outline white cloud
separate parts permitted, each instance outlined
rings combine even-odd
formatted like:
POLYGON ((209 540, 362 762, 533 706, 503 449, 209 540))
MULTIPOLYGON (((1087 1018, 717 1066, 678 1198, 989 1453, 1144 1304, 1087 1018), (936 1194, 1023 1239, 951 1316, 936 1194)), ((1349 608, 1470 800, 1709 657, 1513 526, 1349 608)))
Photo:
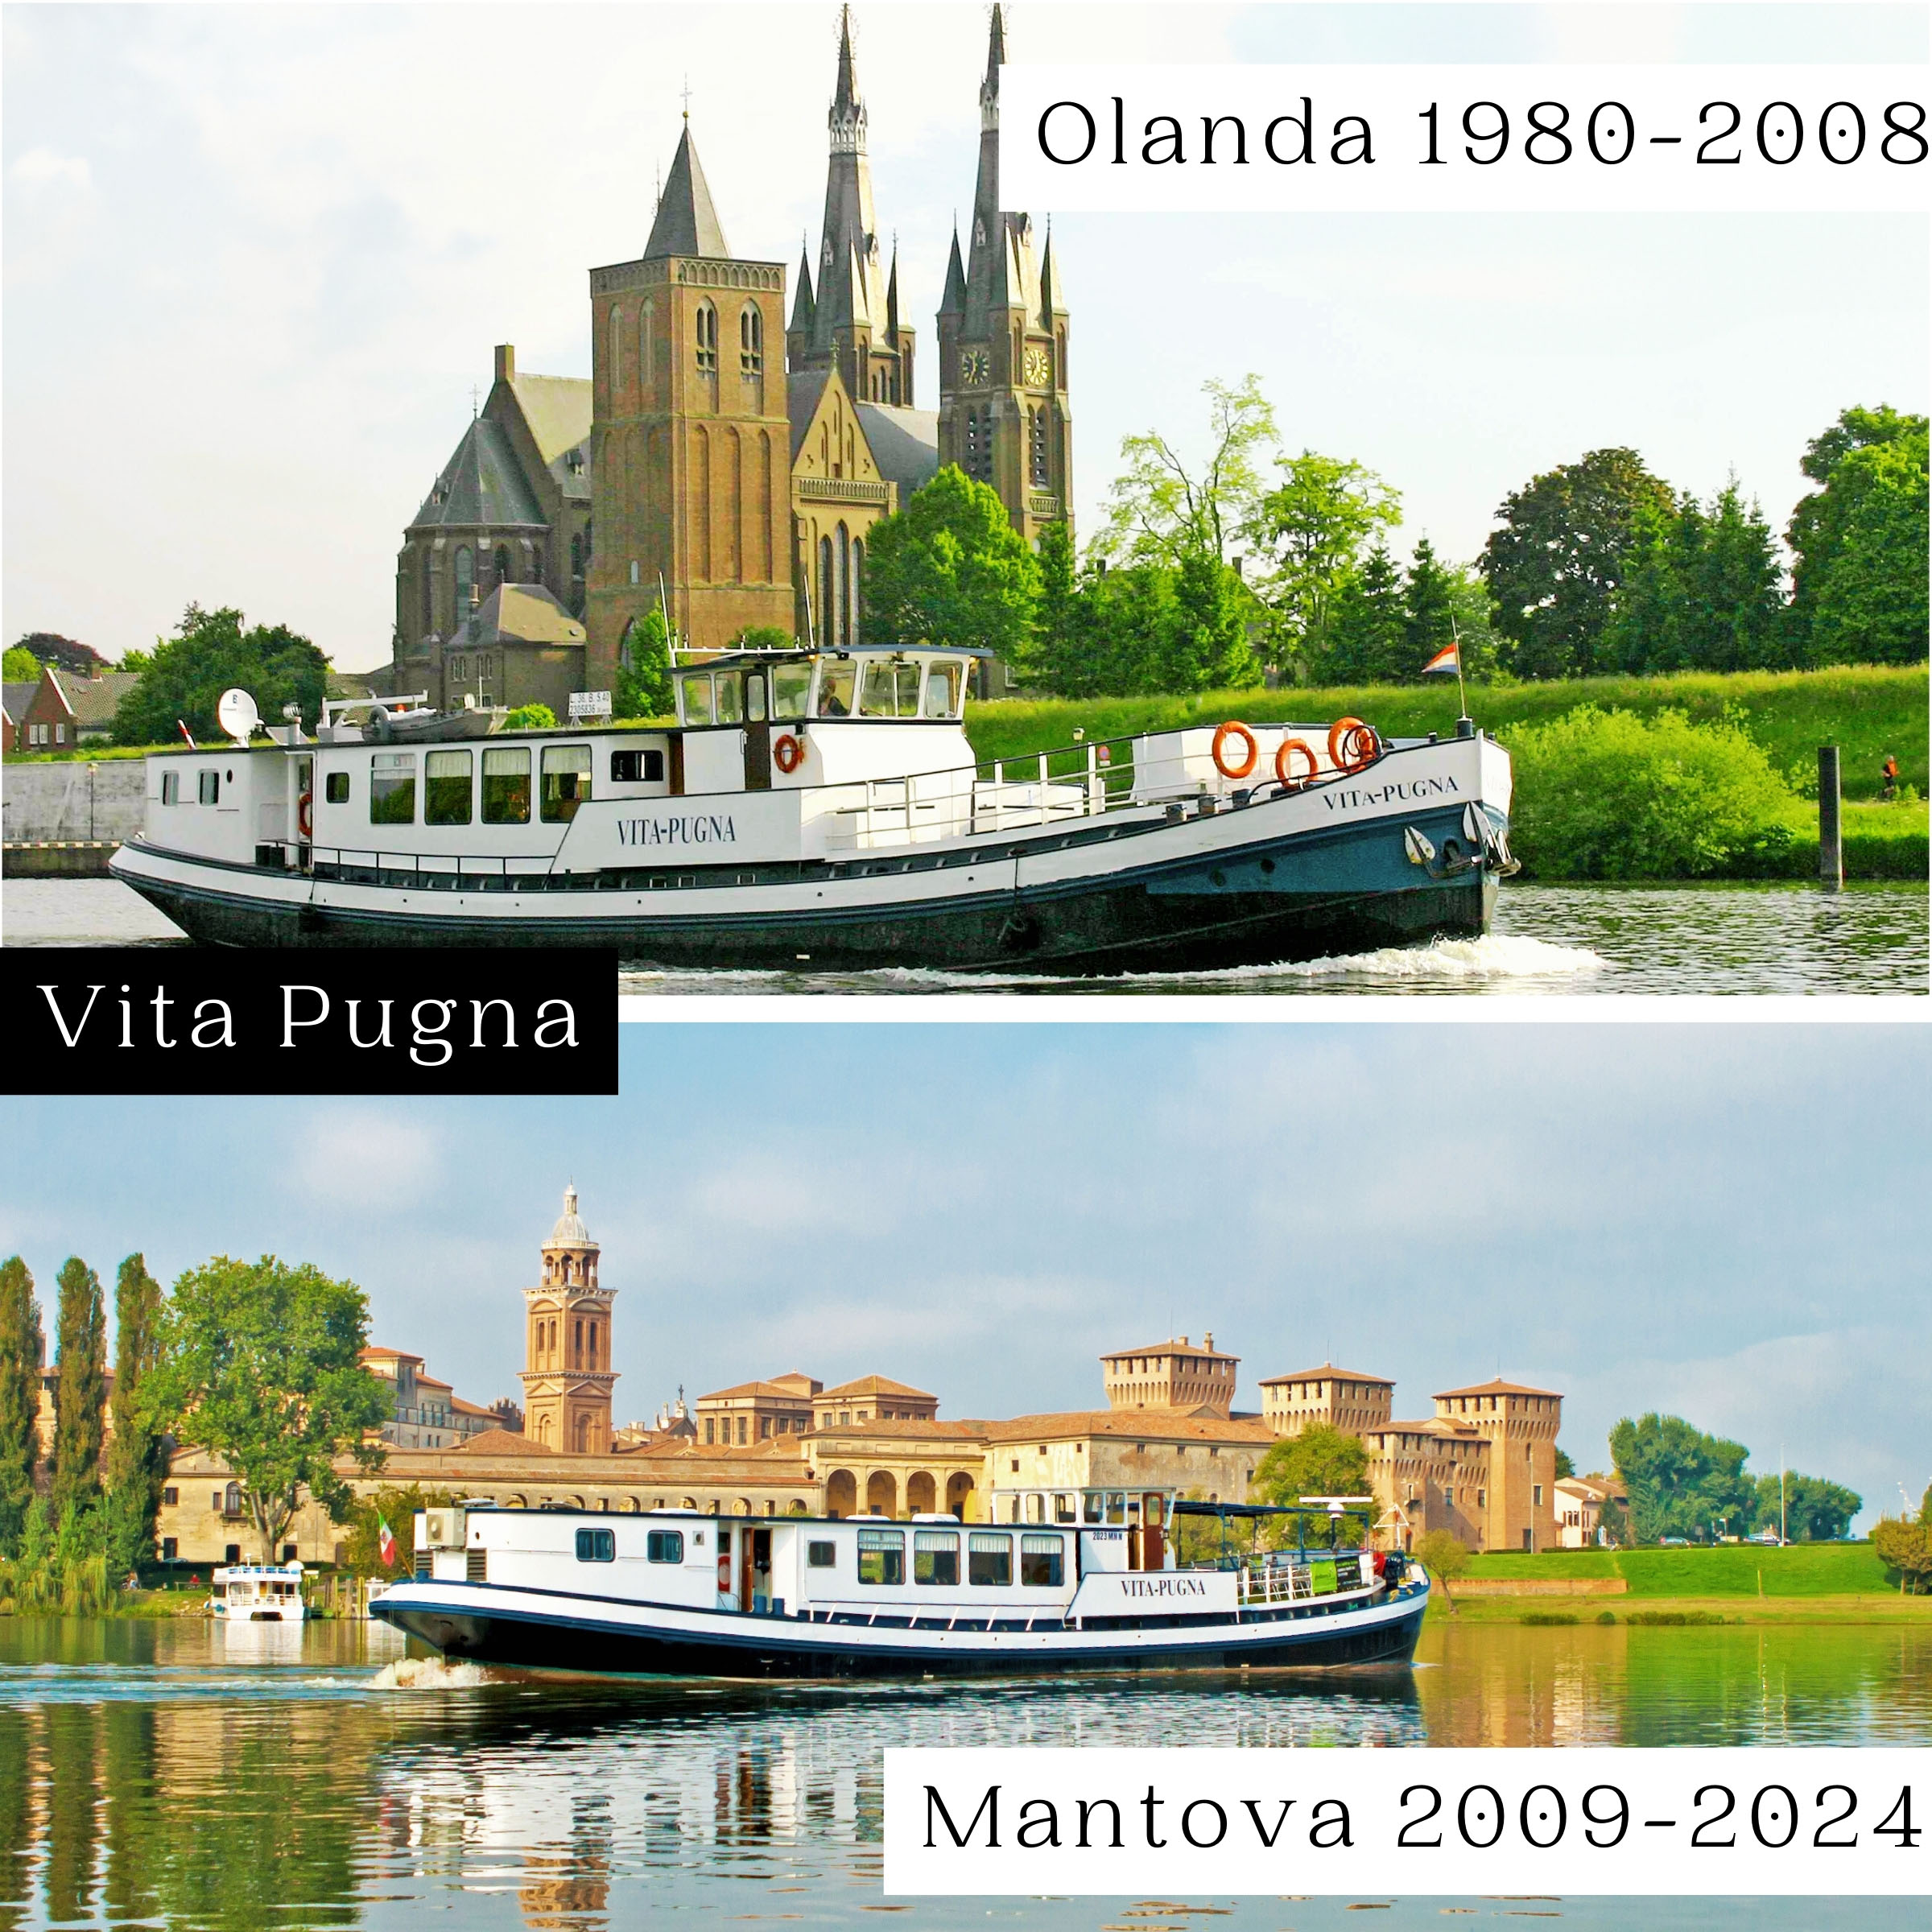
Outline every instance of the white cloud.
POLYGON ((85 158, 64 156, 47 147, 35 147, 19 156, 8 170, 10 178, 30 194, 60 191, 91 192, 93 184, 90 167, 85 158))
POLYGON ((440 1172, 439 1137, 433 1130, 417 1121, 369 1108, 345 1108, 303 1101, 290 1127, 291 1172, 307 1193, 334 1204, 345 1217, 368 1212, 390 1212, 422 1205, 431 1192, 440 1172))

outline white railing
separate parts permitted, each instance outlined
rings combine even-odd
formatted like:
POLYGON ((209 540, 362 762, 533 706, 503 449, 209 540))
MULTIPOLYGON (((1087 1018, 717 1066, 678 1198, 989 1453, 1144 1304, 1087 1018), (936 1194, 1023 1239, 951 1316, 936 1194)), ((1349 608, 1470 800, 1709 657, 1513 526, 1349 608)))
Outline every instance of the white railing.
MULTIPOLYGON (((1274 1559, 1244 1566, 1238 1575, 1237 1601, 1245 1607, 1313 1600, 1314 1597, 1344 1594, 1371 1587, 1374 1580, 1372 1564, 1367 1558, 1345 1553, 1331 1560, 1335 1579, 1332 1587, 1317 1589, 1316 1563, 1274 1559)), ((1317 1558, 1323 1569, 1322 1582, 1327 1582, 1327 1560, 1317 1558)))

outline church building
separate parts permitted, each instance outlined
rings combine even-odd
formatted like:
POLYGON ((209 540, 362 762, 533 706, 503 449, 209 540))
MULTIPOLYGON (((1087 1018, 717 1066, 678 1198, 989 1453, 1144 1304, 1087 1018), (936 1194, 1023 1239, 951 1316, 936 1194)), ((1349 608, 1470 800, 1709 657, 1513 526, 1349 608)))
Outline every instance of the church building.
POLYGON ((608 1454, 613 1442, 612 1305, 616 1290, 601 1286, 597 1278, 600 1250, 580 1216, 575 1187, 565 1191, 563 1212, 543 1245, 541 1285, 523 1291, 526 1307, 526 1368, 519 1377, 524 1389, 525 1434, 536 1444, 570 1454, 608 1454))
POLYGON ((499 345, 492 389, 407 531, 398 564, 394 664, 377 679, 393 693, 427 690, 439 708, 544 700, 562 718, 570 691, 611 689, 630 627, 649 610, 663 610, 681 646, 716 650, 754 627, 818 645, 854 642, 862 625, 865 554, 873 530, 949 462, 997 489, 1015 529, 1029 540, 1069 513, 1071 471, 1067 311, 1050 241, 1036 257, 1030 216, 1000 208, 997 167, 998 72, 1005 54, 1003 14, 995 5, 980 98, 981 138, 968 252, 954 237, 938 324, 937 411, 916 407, 915 331, 902 320, 896 244, 887 254, 878 225, 848 9, 841 10, 821 237, 789 292, 785 263, 733 254, 702 169, 687 117, 641 255, 591 270, 592 377, 584 380, 518 374, 513 346, 499 345), (527 593, 508 605, 493 593, 512 584, 527 593))

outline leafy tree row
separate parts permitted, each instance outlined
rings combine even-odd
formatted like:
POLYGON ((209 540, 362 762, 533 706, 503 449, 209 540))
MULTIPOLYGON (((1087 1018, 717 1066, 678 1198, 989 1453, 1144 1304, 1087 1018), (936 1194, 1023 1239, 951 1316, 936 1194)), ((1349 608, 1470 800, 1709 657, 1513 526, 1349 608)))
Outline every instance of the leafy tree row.
MULTIPOLYGON (((1629 1530, 1634 1542, 1649 1544, 1668 1536, 1706 1542, 1720 1533, 1737 1535, 1778 1530, 1781 1525, 1781 1479, 1777 1474, 1752 1476, 1744 1468, 1749 1452, 1743 1444, 1702 1432, 1682 1418, 1653 1413, 1619 1422, 1608 1439, 1614 1463, 1629 1493, 1629 1530)), ((1782 1478, 1783 1527, 1794 1541, 1824 1540, 1842 1536, 1862 1505, 1862 1497, 1839 1484, 1788 1471, 1782 1478)))

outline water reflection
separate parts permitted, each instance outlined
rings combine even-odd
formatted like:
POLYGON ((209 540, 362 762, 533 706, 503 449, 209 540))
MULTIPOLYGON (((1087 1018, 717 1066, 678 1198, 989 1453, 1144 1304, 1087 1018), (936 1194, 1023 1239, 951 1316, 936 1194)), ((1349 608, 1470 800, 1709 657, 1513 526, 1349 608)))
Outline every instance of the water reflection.
MULTIPOLYGON (((375 1666, 396 1649, 390 1633, 358 1625, 309 1625, 250 1645, 215 1626, 0 1623, 0 1927, 143 1924, 196 1928, 399 1924, 427 1910, 455 1913, 456 1924, 591 1932, 659 1911, 836 1924, 881 1908, 880 1749, 886 1743, 1200 1745, 1932 1743, 1932 1629, 1659 1629, 1431 1624, 1414 1672, 1354 1678, 1269 1676, 876 1688, 564 1687, 510 1682, 414 1690, 378 1689, 375 1666)), ((1056 1932, 1118 1917, 1077 1901, 919 1901, 920 1925, 984 1928, 989 1915, 1056 1932)), ((1298 1901, 1285 1922, 1277 1901, 1217 1901, 1244 1929, 1342 1923, 1348 1901, 1298 1901)), ((1702 1905, 1699 1927, 1837 1923, 1804 1901, 1804 1913, 1736 1918, 1702 1905)), ((1575 1926, 1620 1922, 1574 1901, 1561 1908, 1575 1926)), ((1645 1905, 1647 1925, 1672 1923, 1667 1906, 1645 1905)))

